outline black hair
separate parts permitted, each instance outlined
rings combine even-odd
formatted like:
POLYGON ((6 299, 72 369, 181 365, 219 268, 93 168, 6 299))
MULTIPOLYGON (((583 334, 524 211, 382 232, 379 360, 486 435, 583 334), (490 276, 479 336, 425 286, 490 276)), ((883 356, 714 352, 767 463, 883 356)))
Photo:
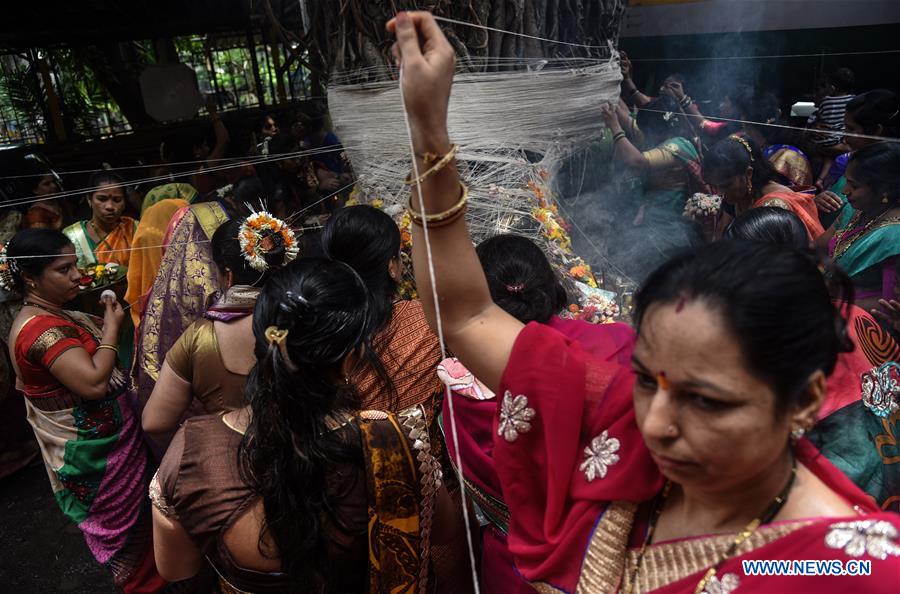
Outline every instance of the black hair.
POLYGON ((852 91, 855 85, 855 74, 851 69, 844 67, 835 70, 827 76, 828 81, 836 90, 849 92, 852 91))
POLYGON ((370 313, 370 327, 373 334, 386 326, 391 316, 392 306, 397 294, 398 282, 391 278, 388 268, 390 261, 399 256, 401 238, 398 226, 389 215, 378 209, 367 205, 355 205, 338 210, 326 223, 322 231, 322 245, 326 257, 346 263, 354 269, 364 281, 372 298, 372 305, 370 313))
POLYGON ((273 113, 266 113, 260 116, 257 120, 256 127, 256 132, 262 132, 262 131, 266 125, 267 120, 270 119, 277 124, 277 119, 273 113))
POLYGON ((92 173, 88 180, 87 186, 88 190, 88 197, 92 196, 97 190, 100 185, 108 184, 117 186, 122 191, 123 195, 126 194, 126 188, 124 185, 124 179, 115 172, 106 170, 99 170, 92 173))
POLYGON ((684 86, 686 82, 686 78, 683 74, 676 72, 666 75, 666 79, 671 79, 676 82, 684 86))
POLYGON ((60 231, 51 229, 36 228, 19 231, 7 244, 7 257, 14 260, 11 269, 11 275, 16 291, 24 294, 24 273, 37 277, 59 257, 63 249, 73 244, 68 237, 60 231))
MULTIPOLYGON (((811 374, 818 370, 830 375, 834 370, 838 354, 854 349, 847 332, 847 322, 835 306, 815 258, 806 252, 770 243, 727 239, 677 255, 652 273, 635 296, 634 322, 639 333, 650 306, 661 304, 672 304, 682 299, 702 301, 709 309, 717 311, 739 344, 749 370, 771 386, 776 395, 776 412, 781 415, 793 404, 797 404, 811 374)), ((848 296, 852 296, 852 288, 848 286, 848 296)), ((850 283, 844 275, 844 284, 850 283)))
POLYGON ((44 177, 51 176, 58 185, 59 184, 54 171, 50 166, 36 158, 25 158, 22 162, 22 167, 20 170, 21 179, 20 190, 22 194, 32 194, 44 177))
POLYGON ((280 132, 270 139, 268 145, 269 155, 280 155, 295 152, 297 151, 298 144, 296 139, 291 134, 284 132, 280 132))
POLYGON ((745 119, 752 108, 755 94, 754 88, 749 85, 741 83, 737 83, 726 91, 725 96, 735 107, 739 114, 745 119))
POLYGON ((900 105, 896 94, 888 90, 882 89, 877 89, 856 96, 846 104, 846 113, 857 123, 862 127, 865 134, 876 134, 878 126, 882 127, 881 136, 896 137, 900 128, 900 105))
POLYGON ((711 173, 730 178, 744 174, 748 166, 752 168, 752 184, 755 192, 760 193, 763 186, 775 178, 775 172, 769 160, 764 157, 760 149, 753 140, 745 136, 739 137, 730 136, 715 143, 706 153, 702 166, 704 179, 712 177, 711 173))
POLYGON ((684 126, 686 119, 677 100, 669 95, 663 94, 648 103, 639 110, 636 119, 639 129, 649 138, 667 139, 685 135, 684 126))
POLYGON ((766 125, 778 122, 781 116, 781 112, 778 98, 774 93, 766 91, 759 94, 752 98, 750 102, 744 109, 745 119, 752 123, 746 126, 757 128, 769 144, 779 135, 781 129, 766 125))
POLYGON ((227 270, 232 272, 235 285, 262 286, 274 270, 284 265, 287 254, 281 235, 273 233, 270 237, 274 244, 273 248, 266 253, 264 257, 268 268, 264 271, 259 271, 251 267, 249 263, 243 256, 239 239, 239 229, 246 219, 231 219, 221 224, 214 233, 211 239, 211 248, 213 260, 223 274, 227 270))
POLYGON ((232 185, 231 194, 236 205, 244 205, 249 204, 256 208, 260 208, 265 205, 267 196, 265 186, 258 176, 248 176, 240 179, 232 185))
MULTIPOLYGON (((334 530, 351 531, 335 510, 334 469, 342 464, 362 465, 358 429, 351 423, 346 431, 332 431, 328 421, 352 416, 362 406, 352 383, 344 382, 342 368, 344 358, 356 349, 366 347, 367 291, 361 279, 348 265, 330 260, 303 258, 274 273, 261 292, 254 311, 253 326, 257 364, 249 375, 246 391, 252 416, 239 450, 241 477, 262 500, 265 519, 259 545, 261 553, 266 534, 275 541, 283 571, 300 591, 322 591, 322 587, 311 587, 308 576, 315 576, 313 582, 326 582, 328 535, 334 530), (270 326, 288 332, 282 347, 266 337, 270 326), (300 587, 302 578, 308 581, 300 587)), ((347 492, 358 475, 352 473, 338 491, 347 492)))
POLYGON ((887 195, 889 202, 893 205, 900 203, 900 143, 892 142, 877 142, 853 153, 848 164, 848 169, 853 166, 853 177, 856 182, 870 188, 878 196, 887 195))
POLYGON ((749 210, 741 214, 729 225, 724 234, 725 239, 740 239, 766 242, 790 247, 801 250, 809 248, 809 237, 805 227, 799 217, 791 211, 776 207, 757 207, 749 210))
POLYGON ((487 239, 478 245, 476 251, 486 276, 492 299, 500 307, 523 323, 534 321, 544 323, 566 306, 568 297, 565 290, 542 250, 528 238, 512 234, 502 234, 487 239))
POLYGON ((379 356, 385 349, 392 336, 382 332, 389 324, 393 310, 393 304, 397 296, 398 282, 390 276, 388 267, 391 260, 399 257, 401 238, 399 228, 390 216, 378 209, 367 205, 356 205, 340 209, 328 219, 322 231, 321 244, 325 257, 342 262, 353 268, 366 285, 370 298, 368 326, 367 333, 375 338, 374 349, 365 355, 390 393, 394 390, 384 370, 384 365, 379 356))

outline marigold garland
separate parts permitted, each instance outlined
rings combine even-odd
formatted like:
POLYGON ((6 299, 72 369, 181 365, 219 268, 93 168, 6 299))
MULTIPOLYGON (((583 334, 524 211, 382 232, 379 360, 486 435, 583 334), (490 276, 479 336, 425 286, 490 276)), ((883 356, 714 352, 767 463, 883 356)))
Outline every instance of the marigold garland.
POLYGON ((285 222, 265 211, 261 211, 250 215, 240 227, 238 237, 243 257, 255 271, 264 272, 269 268, 264 256, 274 247, 270 244, 270 237, 274 234, 280 235, 286 252, 285 262, 289 262, 296 258, 299 253, 299 245, 295 234, 285 222))

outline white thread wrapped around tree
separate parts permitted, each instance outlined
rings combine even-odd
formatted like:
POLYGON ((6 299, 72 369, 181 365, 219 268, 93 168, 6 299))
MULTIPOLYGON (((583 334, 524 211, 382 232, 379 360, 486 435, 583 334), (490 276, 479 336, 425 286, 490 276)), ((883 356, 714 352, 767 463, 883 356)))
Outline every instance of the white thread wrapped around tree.
MULTIPOLYGON (((448 124, 451 140, 460 145, 458 159, 461 175, 471 190, 467 219, 474 241, 512 231, 532 238, 542 247, 559 270, 581 272, 586 264, 571 251, 571 241, 556 215, 552 191, 554 175, 565 158, 601 137, 604 127, 597 110, 602 103, 617 101, 621 76, 617 56, 608 60, 554 61, 539 61, 536 68, 498 73, 461 73, 455 79, 449 106, 448 124)), ((395 212, 408 201, 409 189, 403 184, 411 166, 396 80, 372 83, 332 85, 327 96, 332 120, 359 177, 357 198, 362 202, 382 201, 385 209, 395 212)), ((587 275, 570 274, 578 281, 595 284, 588 267, 587 275)))

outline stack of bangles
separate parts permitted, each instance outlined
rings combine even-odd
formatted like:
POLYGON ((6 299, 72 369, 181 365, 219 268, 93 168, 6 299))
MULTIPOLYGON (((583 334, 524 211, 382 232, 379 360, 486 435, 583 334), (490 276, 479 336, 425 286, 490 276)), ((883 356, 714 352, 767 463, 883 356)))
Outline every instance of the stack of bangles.
POLYGON ((620 130, 620 131, 614 134, 613 137, 613 142, 614 144, 621 140, 626 138, 626 134, 625 132, 620 130))
POLYGON ((118 349, 116 346, 107 344, 101 344, 97 347, 96 351, 99 351, 105 349, 113 351, 117 356, 118 354, 118 349))
POLYGON ((686 95, 679 101, 680 106, 684 109, 686 109, 690 107, 692 103, 692 98, 686 95))
POLYGON ((451 224, 463 215, 466 211, 468 199, 468 187, 460 180, 460 198, 453 206, 442 212, 431 214, 423 214, 415 210, 413 206, 413 197, 410 195, 408 210, 412 223, 423 227, 423 220, 429 228, 434 227, 439 227, 451 224))
MULTIPOLYGON (((448 225, 456 220, 465 213, 468 201, 468 187, 460 181, 460 198, 453 206, 442 212, 431 214, 423 214, 414 209, 412 193, 409 198, 408 209, 412 223, 421 226, 426 223, 428 227, 438 227, 448 225)), ((419 156, 429 168, 417 178, 413 179, 409 175, 404 183, 408 186, 416 186, 444 168, 453 161, 458 151, 458 145, 453 144, 445 155, 436 155, 432 153, 427 153, 419 156)))

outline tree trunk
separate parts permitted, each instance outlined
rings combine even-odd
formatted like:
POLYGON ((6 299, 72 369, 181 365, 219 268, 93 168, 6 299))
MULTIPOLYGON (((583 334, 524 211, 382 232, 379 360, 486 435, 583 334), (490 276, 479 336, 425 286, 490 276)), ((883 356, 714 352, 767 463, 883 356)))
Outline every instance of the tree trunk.
MULTIPOLYGON (((384 24, 398 10, 429 9, 436 15, 522 34, 580 44, 605 46, 608 41, 617 42, 619 27, 625 8, 625 0, 430 0, 426 2, 410 0, 350 0, 327 2, 301 0, 312 24, 306 36, 294 23, 299 23, 301 8, 297 2, 281 3, 281 17, 286 27, 299 32, 309 51, 311 62, 322 72, 330 74, 366 69, 374 77, 379 77, 387 71, 382 69, 391 63, 390 49, 393 39, 384 29, 384 24), (295 18, 291 18, 291 11, 296 12, 295 18)), ((466 26, 440 23, 457 52, 460 65, 470 70, 497 69, 500 65, 488 62, 487 58, 522 58, 588 56, 592 50, 540 41, 466 26)))

